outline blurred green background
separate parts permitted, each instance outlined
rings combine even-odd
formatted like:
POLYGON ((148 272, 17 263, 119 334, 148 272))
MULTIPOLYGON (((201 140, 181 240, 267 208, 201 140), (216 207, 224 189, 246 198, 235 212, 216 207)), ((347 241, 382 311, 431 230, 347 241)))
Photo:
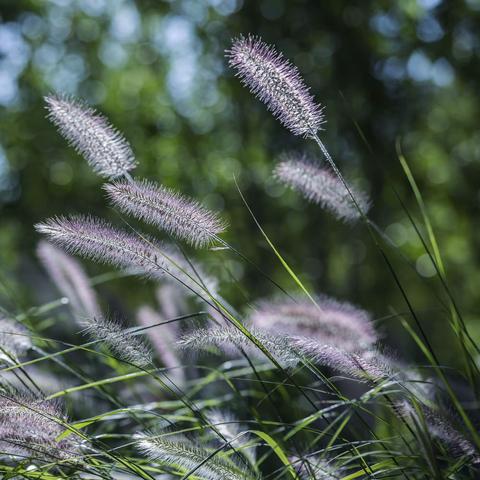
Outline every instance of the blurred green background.
MULTIPOLYGON (((272 43, 297 65, 318 101, 326 106, 327 125, 322 137, 344 174, 370 192, 373 201, 372 218, 394 239, 398 249, 387 248, 388 255, 424 325, 439 347, 444 361, 456 354, 446 328, 448 318, 437 296, 445 299, 432 266, 394 192, 394 188, 415 220, 420 221, 419 210, 397 159, 396 142, 400 143, 426 201, 447 268, 449 282, 472 330, 479 337, 480 237, 478 233, 480 162, 480 90, 480 0, 404 0, 397 2, 378 0, 151 0, 0 0, 0 258, 2 281, 16 290, 15 301, 2 289, 2 306, 14 311, 38 300, 43 281, 34 251, 38 238, 32 225, 52 215, 79 212, 109 217, 121 225, 121 219, 108 207, 101 189, 102 182, 46 121, 42 97, 50 92, 63 92, 82 97, 108 116, 130 141, 140 163, 134 175, 159 180, 221 212, 231 225, 225 238, 288 290, 296 289, 266 245, 241 200, 234 181, 234 175, 259 221, 300 277, 316 291, 355 302, 381 318, 407 308, 377 248, 372 243, 364 227, 343 225, 272 181, 271 171, 280 152, 294 150, 320 156, 314 144, 291 135, 242 87, 225 65, 224 51, 239 33, 253 33, 272 43), (398 248, 411 259, 413 269, 402 260, 398 248)), ((252 268, 227 252, 195 252, 221 280, 226 298, 237 306, 274 293, 274 288, 252 268)), ((100 288, 106 299, 117 302, 129 312, 151 292, 149 284, 124 279, 100 288)), ((394 317, 380 322, 387 341, 402 352, 410 342, 394 317)), ((109 269, 88 263, 88 272, 94 275, 109 269)))

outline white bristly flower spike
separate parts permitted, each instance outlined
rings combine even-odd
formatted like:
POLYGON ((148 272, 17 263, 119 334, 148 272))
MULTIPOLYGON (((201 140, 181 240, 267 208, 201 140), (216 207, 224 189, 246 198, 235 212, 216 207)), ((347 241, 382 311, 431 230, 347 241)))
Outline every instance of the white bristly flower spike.
POLYGON ((277 52, 274 47, 266 44, 258 37, 248 35, 247 37, 241 36, 233 41, 231 49, 226 51, 230 66, 234 68, 242 82, 255 95, 260 99, 280 122, 295 135, 314 138, 324 122, 323 107, 316 103, 308 88, 303 81, 297 67, 290 63, 282 54, 277 52))
POLYGON ((140 367, 145 367, 152 363, 151 351, 142 339, 123 327, 118 321, 101 317, 85 323, 85 333, 93 340, 98 340, 106 344, 115 356, 122 360, 140 367))
POLYGON ((164 230, 169 234, 190 244, 195 247, 207 247, 216 241, 217 235, 225 230, 225 224, 216 213, 207 209, 195 201, 188 198, 169 188, 149 181, 119 180, 104 186, 110 201, 123 212, 164 230))
POLYGON ((95 172, 105 178, 112 179, 127 175, 136 165, 135 157, 129 143, 119 131, 109 123, 107 119, 92 108, 70 97, 58 95, 45 96, 46 107, 48 111, 48 117, 57 127, 61 134, 75 150, 83 156, 95 172))
MULTIPOLYGON (((298 192, 309 201, 319 205, 339 219, 348 222, 353 222, 359 219, 361 215, 344 184, 330 169, 322 168, 317 164, 303 156, 292 154, 282 155, 280 163, 274 169, 273 176, 284 185, 298 192)), ((366 214, 370 207, 370 200, 365 193, 349 187, 361 211, 366 214)))
POLYGON ((0 393, 0 451, 3 457, 7 455, 17 458, 17 461, 25 462, 25 459, 30 459, 36 462, 53 462, 60 461, 66 466, 70 463, 77 461, 81 455, 82 440, 76 433, 72 432, 67 436, 61 436, 68 428, 64 425, 68 421, 58 401, 33 397, 27 393, 15 392, 11 394, 5 393, 0 393))
POLYGON ((48 219, 44 222, 36 225, 37 231, 47 236, 50 241, 70 253, 102 263, 113 265, 152 279, 173 279, 184 285, 192 294, 200 296, 207 290, 214 293, 217 288, 216 279, 204 274, 201 267, 185 260, 170 249, 143 235, 126 232, 115 228, 102 219, 88 216, 73 215, 68 217, 57 217, 48 219))

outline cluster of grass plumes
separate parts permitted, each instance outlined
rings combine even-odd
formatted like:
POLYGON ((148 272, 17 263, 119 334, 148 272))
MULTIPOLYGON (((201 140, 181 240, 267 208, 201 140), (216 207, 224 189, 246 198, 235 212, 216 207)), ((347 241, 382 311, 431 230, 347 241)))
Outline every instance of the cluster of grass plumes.
MULTIPOLYGON (((131 172, 136 164, 131 146, 108 122, 83 103, 64 96, 51 96, 46 99, 50 119, 96 172, 110 181, 103 186, 113 207, 157 232, 152 237, 124 221, 121 228, 93 215, 63 213, 35 225, 38 232, 49 240, 40 241, 37 253, 50 279, 40 291, 55 286, 51 301, 0 317, 0 475, 6 478, 56 478, 241 480, 292 478, 298 480, 384 478, 411 480, 429 478, 478 479, 480 460, 476 393, 480 378, 474 359, 480 351, 466 329, 442 268, 438 267, 452 319, 452 348, 459 346, 465 365, 455 381, 462 387, 456 389, 409 301, 409 316, 390 313, 404 310, 387 304, 381 316, 398 319, 424 356, 422 368, 408 364, 402 353, 392 353, 382 342, 389 339, 387 328, 381 336, 374 315, 365 309, 315 293, 314 285, 304 283, 259 224, 260 230, 287 275, 287 289, 219 235, 228 236, 221 216, 183 194, 151 181, 132 179, 131 172), (260 300, 247 284, 237 298, 227 298, 220 282, 192 257, 198 253, 190 247, 202 247, 220 272, 229 254, 267 277, 275 287, 269 300, 260 300), (156 295, 131 306, 101 284, 119 277, 139 293, 150 292, 147 284, 156 284, 156 295), (117 270, 92 278, 72 254, 117 270), (66 321, 72 321, 68 336, 62 336, 66 321), (160 234, 172 238, 172 243, 156 237, 160 234)), ((317 142, 327 164, 308 162, 303 155, 283 157, 273 170, 275 178, 343 221, 356 221, 366 229, 408 301, 407 290, 389 262, 381 229, 368 217, 370 202, 366 195, 348 184, 318 136, 324 121, 323 110, 309 92, 295 66, 256 36, 237 38, 226 56, 239 77, 292 133, 317 142)), ((439 266, 442 258, 424 246, 439 266)))
POLYGON ((5 456, 22 461, 28 457, 44 463, 56 461, 66 464, 77 461, 81 455, 82 439, 73 431, 63 438, 58 438, 68 430, 67 420, 58 402, 33 396, 27 393, 11 392, 0 392, 0 455, 5 456))

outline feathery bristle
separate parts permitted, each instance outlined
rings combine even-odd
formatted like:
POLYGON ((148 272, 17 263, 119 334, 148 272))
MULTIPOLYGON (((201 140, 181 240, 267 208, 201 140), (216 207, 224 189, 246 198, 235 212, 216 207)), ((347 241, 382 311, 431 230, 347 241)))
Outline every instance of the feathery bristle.
POLYGON ((250 322, 257 327, 284 333, 314 338, 320 342, 336 346, 348 351, 354 351, 365 348, 376 342, 378 338, 368 313, 346 302, 341 302, 325 297, 316 299, 317 304, 303 298, 283 299, 260 302, 250 317, 250 322))
POLYGON ((2 393, 0 397, 0 453, 22 458, 30 458, 40 461, 48 462, 55 461, 75 461, 80 455, 81 440, 74 432, 58 441, 58 438, 67 428, 63 425, 67 420, 57 402, 36 398, 23 394, 17 393, 9 395, 2 393))
MULTIPOLYGON (((246 335, 236 328, 232 326, 220 326, 222 327, 200 328, 195 330, 183 336, 177 343, 180 348, 190 350, 207 351, 212 348, 215 348, 230 354, 235 354, 240 349, 253 356, 265 359, 265 355, 246 335)), ((274 335, 270 332, 254 328, 250 328, 250 332, 273 356, 283 368, 291 368, 298 364, 301 358, 294 350, 290 344, 288 336, 282 336, 274 335)))
POLYGON ((77 215, 79 216, 55 217, 35 226, 37 231, 46 235, 55 244, 70 252, 96 261, 113 265, 119 267, 133 269, 139 269, 142 273, 153 277, 157 277, 166 270, 165 259, 153 243, 138 236, 129 234, 114 228, 105 221, 94 217, 77 215))
POLYGON ((10 363, 24 356, 28 350, 32 349, 32 343, 27 329, 20 323, 4 317, 0 315, 0 361, 4 361, 10 363))
MULTIPOLYGON (((375 350, 365 351, 358 353, 349 352, 306 337, 275 334, 271 331, 255 328, 249 328, 250 332, 273 356, 283 368, 292 368, 303 361, 309 362, 330 368, 356 379, 375 382, 391 377, 394 373, 387 358, 375 350)), ((235 353, 240 348, 247 353, 253 356, 262 358, 264 355, 260 348, 242 332, 233 326, 223 327, 203 328, 198 329, 183 336, 177 343, 180 348, 195 350, 208 350, 213 347, 229 353, 235 353)))
POLYGON ((255 463, 256 455, 255 448, 251 447, 245 448, 244 445, 251 441, 251 436, 246 434, 241 436, 240 438, 235 438, 246 429, 231 412, 225 411, 218 409, 209 409, 205 415, 207 420, 225 440, 230 442, 231 447, 240 452, 249 460, 250 464, 254 465, 255 463))
MULTIPOLYGON (((288 155, 274 168, 273 175, 276 179, 288 187, 302 194, 307 200, 319 205, 339 219, 345 221, 356 221, 362 216, 344 185, 329 169, 321 168, 313 162, 303 157, 298 157, 294 155, 288 155)), ((365 193, 349 187, 361 211, 366 214, 370 208, 370 200, 365 193)))
POLYGON ((195 475, 206 480, 237 480, 254 479, 247 471, 236 466, 233 462, 226 462, 217 455, 211 456, 213 450, 208 450, 203 448, 181 435, 142 433, 135 436, 138 442, 138 448, 148 457, 167 466, 181 469, 187 471, 195 469, 195 475))
POLYGON ((118 321, 101 317, 85 323, 85 327, 84 332, 93 340, 98 340, 106 344, 115 356, 127 362, 141 367, 145 367, 152 363, 151 351, 142 339, 125 329, 118 321))
POLYGON ((181 282, 190 292, 201 296, 206 288, 211 293, 216 292, 216 281, 204 274, 199 266, 190 264, 169 249, 162 246, 145 236, 130 234, 114 228, 104 220, 93 217, 77 215, 79 216, 59 217, 52 218, 35 226, 36 230, 45 235, 55 244, 71 253, 75 254, 97 261, 133 271, 139 275, 154 279, 165 278, 169 280, 174 279, 181 282))
POLYGON ((100 316, 101 314, 96 294, 90 284, 90 281, 80 263, 60 249, 46 241, 40 241, 37 247, 37 255, 54 283, 60 292, 68 298, 75 313, 80 318, 84 317, 95 318, 100 316))
POLYGON ((217 235, 225 230, 225 225, 220 219, 217 214, 208 210, 195 201, 191 200, 167 187, 148 181, 131 181, 119 180, 104 187, 112 203, 123 212, 166 231, 170 235, 187 242, 195 247, 203 247, 208 246, 215 242, 217 235))
POLYGON ((291 341, 291 345, 298 353, 311 362, 337 371, 343 374, 362 381, 366 381, 377 382, 392 377, 395 373, 388 358, 376 350, 370 350, 359 353, 352 353, 330 345, 326 345, 306 337, 292 337, 291 341))
POLYGON ((396 411, 406 420, 411 422, 412 418, 417 426, 425 423, 430 435, 443 443, 454 456, 458 457, 463 456, 467 457, 472 464, 480 465, 480 456, 473 444, 456 429, 448 418, 422 404, 417 404, 417 409, 409 401, 404 401, 396 404, 396 411))
POLYGON ((92 108, 74 99, 63 96, 52 95, 45 97, 46 107, 49 112, 48 117, 57 127, 62 136, 75 148, 78 153, 82 154, 95 172, 104 177, 112 179, 126 174, 137 165, 130 145, 120 132, 110 125, 106 118, 99 114, 92 108))
POLYGON ((169 369, 168 373, 174 377, 175 383, 183 384, 184 380, 183 369, 181 368, 181 363, 178 357, 177 350, 174 348, 178 331, 176 322, 158 325, 166 320, 157 312, 148 306, 143 306, 137 312, 136 318, 139 325, 148 329, 144 331, 148 336, 154 348, 165 367, 169 369))
POLYGON ((275 51, 274 47, 266 44, 258 37, 250 35, 246 37, 241 36, 233 41, 231 49, 226 51, 230 66, 234 68, 243 84, 249 88, 252 93, 260 99, 280 122, 295 135, 301 135, 305 137, 314 137, 324 122, 323 107, 316 103, 308 88, 304 83, 296 66, 292 65, 282 54, 275 51))

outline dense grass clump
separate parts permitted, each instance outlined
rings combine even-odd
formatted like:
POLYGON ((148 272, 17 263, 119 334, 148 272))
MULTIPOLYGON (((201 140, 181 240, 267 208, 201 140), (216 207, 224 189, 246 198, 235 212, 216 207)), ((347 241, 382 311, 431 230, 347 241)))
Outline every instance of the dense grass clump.
MULTIPOLYGON (((463 362, 456 379, 439 358, 408 298, 408 285, 403 285, 389 260, 392 241, 370 217, 369 195, 349 185, 319 137, 325 116, 294 65, 256 36, 236 39, 226 56, 239 77, 288 130, 317 144, 326 163, 306 161, 304 155, 287 155, 273 168, 275 178, 339 219, 357 223, 372 240, 406 303, 405 315, 393 312, 424 359, 421 366, 409 364, 402 351, 396 352, 383 345, 386 337, 365 304, 361 307, 323 295, 301 280, 254 217, 260 232, 291 282, 285 289, 271 279, 272 297, 260 299, 244 285, 237 298, 224 298, 223 285, 193 258, 189 247, 202 247, 221 270, 223 255, 232 256, 263 273, 247 256, 220 237, 227 226, 220 216, 189 197, 149 180, 136 180, 130 173, 136 165, 132 149, 124 137, 90 107, 63 95, 46 97, 49 118, 96 172, 110 181, 103 187, 114 208, 155 230, 155 236, 144 234, 124 218, 120 227, 95 216, 66 213, 37 223, 39 258, 61 298, 23 312, 6 312, 0 319, 0 470, 4 478, 193 479, 211 480, 396 478, 401 479, 474 479, 480 477, 480 437, 478 430, 479 349, 467 329, 448 282, 436 242, 427 215, 428 239, 421 239, 441 281, 441 293, 451 321, 444 329, 463 362), (146 290, 146 283, 157 283, 157 300, 146 297, 145 304, 128 306, 135 312, 130 318, 118 319, 112 299, 97 286, 124 275, 133 289, 146 290), (92 280, 80 262, 73 255, 116 269, 92 280), (67 339, 57 334, 58 311, 67 304, 70 309, 71 331, 67 339), (169 238, 169 244, 157 240, 158 231, 169 238)), ((425 213, 423 201, 403 158, 407 176, 425 213)), ((384 315, 393 314, 386 305, 384 315)))

